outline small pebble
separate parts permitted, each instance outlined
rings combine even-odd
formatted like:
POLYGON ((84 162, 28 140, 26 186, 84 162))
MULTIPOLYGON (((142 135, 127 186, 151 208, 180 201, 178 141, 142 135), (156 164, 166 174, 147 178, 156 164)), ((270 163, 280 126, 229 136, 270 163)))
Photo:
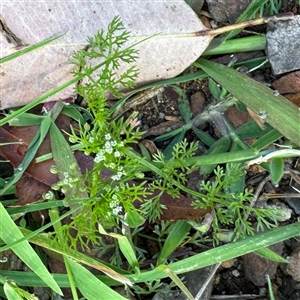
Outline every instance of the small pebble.
POLYGON ((234 259, 230 259, 230 260, 223 261, 221 265, 222 267, 228 269, 232 267, 235 261, 234 259))
POLYGON ((239 277, 240 275, 239 271, 235 269, 235 270, 232 271, 232 275, 236 277, 239 277))

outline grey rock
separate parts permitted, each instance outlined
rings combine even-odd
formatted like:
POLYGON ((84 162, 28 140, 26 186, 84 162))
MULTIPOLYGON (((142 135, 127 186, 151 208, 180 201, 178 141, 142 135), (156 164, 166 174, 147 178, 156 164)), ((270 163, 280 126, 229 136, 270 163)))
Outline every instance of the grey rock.
POLYGON ((300 283, 300 247, 297 248, 297 249, 293 251, 290 257, 290 262, 288 265, 286 270, 288 274, 292 276, 295 281, 299 281, 300 283))
MULTIPOLYGON (((288 205, 293 209, 296 214, 300 215, 300 198, 294 197, 287 197, 285 199, 288 205)), ((292 188, 291 188, 284 194, 293 194, 297 192, 292 188)), ((300 184, 295 183, 295 188, 299 190, 300 188, 300 184)))
POLYGON ((300 69, 300 57, 299 53, 300 45, 300 16, 298 15, 289 21, 284 21, 272 22, 268 23, 267 42, 267 49, 266 49, 271 66, 274 74, 280 74, 288 72, 295 70, 300 69))
MULTIPOLYGON (((199 291, 206 282, 207 278, 211 275, 212 270, 214 269, 214 265, 208 267, 196 270, 188 273, 182 274, 180 276, 184 276, 183 282, 192 295, 195 297, 199 291)), ((170 292, 158 292, 151 300, 186 300, 187 296, 181 292, 177 294, 170 292)), ((212 291, 213 285, 213 277, 208 284, 205 290, 200 299, 203 300, 209 300, 212 291)))
POLYGON ((252 0, 238 0, 240 1, 232 0, 207 0, 209 11, 213 17, 217 22, 225 22, 234 23, 236 20, 243 12, 247 7, 251 1, 252 0))
MULTIPOLYGON (((252 282, 257 286, 264 286, 266 282, 266 274, 272 279, 276 272, 279 263, 274 261, 269 260, 254 253, 250 253, 243 256, 243 261, 245 276, 252 282)), ((283 250, 283 246, 285 245, 281 242, 270 246, 269 249, 275 252, 279 255, 281 255, 283 250)))

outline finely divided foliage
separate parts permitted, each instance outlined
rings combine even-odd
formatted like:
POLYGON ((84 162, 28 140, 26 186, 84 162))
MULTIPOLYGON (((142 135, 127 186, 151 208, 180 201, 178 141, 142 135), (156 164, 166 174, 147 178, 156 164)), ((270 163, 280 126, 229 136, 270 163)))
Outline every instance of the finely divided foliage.
MULTIPOLYGON (((197 148, 197 143, 188 144, 186 140, 174 145, 171 159, 166 159, 160 151, 154 156, 153 162, 161 165, 159 174, 155 174, 150 185, 146 186, 146 181, 141 181, 145 175, 138 170, 146 160, 133 152, 132 147, 141 139, 142 134, 136 126, 136 122, 132 122, 136 115, 131 115, 126 121, 122 118, 115 120, 110 119, 111 111, 107 108, 106 95, 108 91, 120 98, 120 87, 132 87, 138 71, 132 66, 118 77, 116 73, 121 61, 132 63, 138 54, 133 47, 121 49, 129 35, 119 18, 114 18, 106 33, 102 30, 98 32, 97 36, 89 39, 90 44, 87 50, 83 50, 76 53, 73 61, 79 68, 73 73, 77 76, 85 75, 88 79, 87 83, 78 86, 77 92, 87 100, 88 108, 94 117, 89 123, 79 124, 79 133, 73 128, 69 138, 70 142, 77 143, 79 150, 94 157, 94 168, 83 176, 85 180, 79 180, 64 172, 63 179, 54 185, 55 190, 60 188, 64 192, 71 188, 78 191, 86 191, 89 195, 89 200, 84 202, 81 213, 73 217, 71 223, 62 227, 67 237, 74 247, 78 241, 85 247, 88 242, 98 240, 96 233, 96 224, 100 223, 108 226, 117 225, 119 221, 128 224, 134 215, 139 214, 139 220, 155 221, 165 208, 159 201, 162 194, 166 192, 174 197, 178 196, 182 189, 195 197, 195 207, 205 208, 210 207, 214 213, 212 227, 215 233, 214 238, 218 243, 218 234, 223 226, 234 226, 236 233, 240 235, 253 234, 253 230, 247 219, 250 213, 254 213, 258 220, 258 226, 267 225, 272 226, 265 218, 269 218, 276 223, 276 212, 251 208, 246 205, 251 201, 251 194, 248 190, 240 194, 228 193, 229 188, 241 175, 242 167, 236 164, 228 167, 226 174, 219 166, 215 172, 216 178, 214 182, 202 182, 200 188, 201 193, 196 193, 186 188, 188 175, 198 168, 185 164, 185 159, 193 157, 197 148), (94 75, 93 58, 103 58, 99 74, 94 75), (77 232, 75 237, 69 234, 69 228, 75 228, 77 232), (135 208, 134 201, 144 201, 139 209, 135 208), (154 190, 160 192, 151 197, 154 190)), ((132 222, 130 226, 135 227, 132 222)))

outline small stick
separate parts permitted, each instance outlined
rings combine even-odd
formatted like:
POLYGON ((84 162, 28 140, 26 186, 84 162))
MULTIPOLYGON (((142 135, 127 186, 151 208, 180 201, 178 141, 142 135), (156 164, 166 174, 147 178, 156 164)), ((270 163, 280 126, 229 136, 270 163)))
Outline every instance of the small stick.
POLYGON ((293 19, 294 18, 294 14, 289 12, 288 13, 284 13, 276 15, 269 17, 263 17, 235 24, 229 25, 224 27, 199 31, 194 33, 197 36, 203 36, 210 35, 215 36, 234 30, 241 29, 252 26, 255 26, 267 23, 274 23, 280 21, 288 21, 293 19))
MULTIPOLYGON (((290 12, 286 12, 288 13, 283 13, 276 15, 268 17, 263 17, 234 24, 214 29, 207 29, 195 32, 189 33, 180 33, 164 34, 162 35, 158 34, 154 36, 157 38, 166 38, 170 37, 175 38, 189 37, 206 36, 215 36, 234 30, 242 29, 247 27, 261 25, 261 24, 270 23, 274 23, 280 21, 289 21, 293 19, 294 18, 294 14, 290 12)), ((137 37, 134 37, 134 39, 144 39, 149 37, 147 36, 141 36, 137 37)))

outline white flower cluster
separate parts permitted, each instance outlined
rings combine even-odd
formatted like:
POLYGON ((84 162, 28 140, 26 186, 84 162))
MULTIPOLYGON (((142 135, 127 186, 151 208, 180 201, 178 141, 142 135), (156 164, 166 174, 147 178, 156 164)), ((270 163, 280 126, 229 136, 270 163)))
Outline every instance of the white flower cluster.
POLYGON ((110 208, 113 210, 108 214, 111 215, 118 215, 121 211, 122 213, 122 206, 121 206, 119 201, 117 195, 113 195, 112 197, 112 201, 110 201, 110 208))
MULTIPOLYGON (((106 153, 110 154, 114 153, 114 156, 117 158, 121 156, 120 152, 118 150, 114 150, 114 149, 118 144, 116 140, 111 140, 111 136, 110 134, 106 134, 105 137, 106 143, 105 141, 104 148, 100 150, 96 155, 94 159, 95 162, 98 163, 102 161, 105 161, 106 157, 105 155, 106 153)), ((122 146, 123 146, 123 142, 120 142, 119 145, 122 146)))
POLYGON ((112 176, 112 178, 111 176, 112 180, 117 181, 121 179, 122 175, 126 175, 126 172, 122 169, 124 168, 120 166, 119 165, 117 174, 112 176))

